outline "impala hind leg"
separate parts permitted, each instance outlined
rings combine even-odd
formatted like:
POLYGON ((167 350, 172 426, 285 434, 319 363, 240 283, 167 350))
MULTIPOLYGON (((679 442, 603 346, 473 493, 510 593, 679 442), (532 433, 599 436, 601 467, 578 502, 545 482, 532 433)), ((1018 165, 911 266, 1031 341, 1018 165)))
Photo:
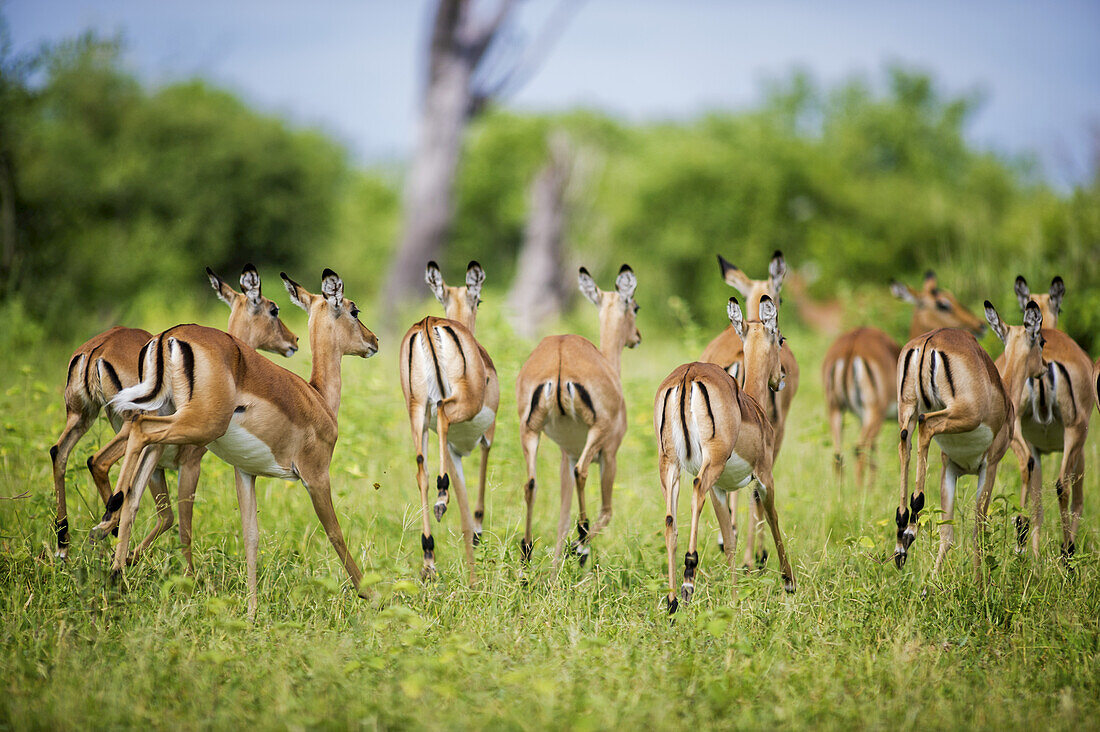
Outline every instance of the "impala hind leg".
MULTIPOLYGON (((737 490, 726 493, 726 500, 732 532, 733 542, 735 546, 738 537, 737 516, 740 490, 737 490)), ((719 550, 725 554, 725 538, 720 528, 719 530, 718 543, 719 550)))
POLYGON ((432 514, 429 504, 429 492, 430 488, 424 451, 428 439, 426 414, 424 409, 414 406, 410 410, 410 419, 416 456, 416 479, 421 502, 422 533, 421 537, 422 555, 421 579, 429 579, 435 577, 435 544, 430 519, 432 514))
POLYGON ((668 573, 668 592, 666 599, 669 614, 676 612, 678 605, 675 582, 675 555, 678 537, 676 513, 679 492, 680 468, 675 456, 670 457, 662 453, 659 459, 659 478, 666 508, 664 533, 667 553, 668 573))
POLYGON ((707 455, 703 460, 698 474, 693 481, 692 492, 692 513, 690 529, 688 550, 685 556, 683 582, 681 586, 681 598, 685 604, 690 601, 694 593, 696 574, 699 563, 697 548, 699 521, 705 503, 706 497, 724 468, 724 463, 713 463, 707 455))
POLYGON ((125 456, 130 430, 130 422, 125 422, 118 433, 89 458, 87 467, 95 485, 105 505, 112 494, 109 474, 110 468, 125 456))
POLYGON ((979 469, 976 502, 974 534, 975 540, 975 570, 977 580, 981 583, 985 577, 984 566, 984 548, 987 531, 987 521, 988 509, 995 484, 998 462, 990 462, 987 457, 979 469))
POLYGON ((947 553, 954 543, 954 527, 955 501, 957 482, 960 473, 958 469, 946 455, 942 455, 942 466, 940 484, 941 507, 944 512, 944 519, 939 525, 940 544, 933 570, 934 575, 940 572, 947 553))
POLYGON ((76 444, 87 432, 99 411, 90 411, 68 409, 67 414, 66 425, 57 441, 50 449, 56 501, 56 513, 55 526, 57 541, 57 556, 66 559, 70 540, 66 498, 65 476, 69 454, 76 444))
POLYGON ((450 465, 451 473, 454 477, 453 484, 458 502, 462 527, 466 558, 469 575, 469 582, 472 586, 476 582, 474 546, 474 523, 469 503, 461 460, 452 450, 450 456, 450 465))
POLYGON ((1034 493, 1036 485, 1041 486, 1041 458, 1037 450, 1025 442, 1018 432, 1011 441, 1010 445, 1018 461, 1021 479, 1020 511, 1014 518, 1017 543, 1016 550, 1017 554, 1023 554, 1026 550, 1029 538, 1032 534, 1033 524, 1036 538, 1041 529, 1041 504, 1038 509, 1038 521, 1035 516, 1034 493), (1032 516, 1029 520, 1027 513, 1030 508, 1032 516))
POLYGON ((111 567, 112 575, 120 575, 127 563, 129 543, 132 528, 144 489, 151 479, 164 448, 162 444, 152 444, 143 449, 138 459, 133 481, 128 488, 124 488, 120 478, 120 492, 123 498, 118 517, 118 542, 115 547, 114 556, 111 567))
POLYGON ((884 421, 885 414, 877 405, 873 406, 867 405, 865 412, 865 419, 860 434, 856 450, 856 483, 858 488, 863 489, 867 484, 864 479, 869 475, 872 485, 877 473, 877 466, 875 458, 875 443, 884 421))
POLYGON ((164 469, 157 468, 153 473, 148 483, 155 504, 157 516, 157 522, 136 548, 129 555, 127 561, 132 565, 143 552, 147 550, 154 540, 173 526, 174 522, 174 517, 171 507, 164 469))
POLYGON ((1056 488, 1063 531, 1062 556, 1067 557, 1074 555, 1076 533, 1079 522, 1083 498, 1082 486, 1084 461, 1083 451, 1087 433, 1087 426, 1083 427, 1066 427, 1065 432, 1063 456, 1056 488))
POLYGON ((912 532, 909 531, 911 514, 906 502, 909 497, 909 472, 913 431, 916 425, 916 414, 915 407, 911 405, 902 406, 899 402, 899 423, 902 427, 900 433, 899 447, 900 471, 900 502, 896 513, 897 541, 894 557, 897 568, 901 569, 906 562, 908 548, 915 538, 915 525, 912 532))
POLYGON ((449 424, 445 412, 445 403, 441 400, 437 405, 437 428, 439 440, 440 460, 440 469, 437 478, 437 499, 433 509, 436 520, 440 522, 448 507, 449 499, 450 478, 448 461, 450 453, 448 441, 449 424))
POLYGON ((481 458, 479 468, 479 478, 477 502, 473 513, 474 525, 474 546, 478 546, 481 540, 485 508, 485 494, 487 478, 487 470, 489 454, 491 448, 492 434, 496 431, 492 426, 482 439, 481 450, 481 458))
POLYGON ((521 564, 526 565, 530 560, 533 548, 532 522, 533 518, 533 508, 536 490, 536 477, 537 455, 540 438, 540 432, 523 424, 521 428, 521 445, 527 471, 527 481, 524 486, 524 497, 526 508, 525 527, 524 536, 521 542, 521 564))
POLYGON ((579 504, 578 539, 571 545, 574 552, 579 555, 580 564, 584 565, 590 551, 589 544, 591 537, 603 529, 609 521, 611 512, 610 493, 605 494, 603 505, 595 526, 590 528, 586 511, 585 492, 589 468, 592 462, 601 451, 600 446, 604 443, 605 432, 597 425, 593 425, 588 432, 585 445, 577 459, 573 471, 573 481, 575 485, 579 504))
POLYGON ((838 483, 843 481, 844 469, 843 444, 842 439, 844 415, 843 410, 837 405, 829 404, 827 408, 828 412, 828 419, 832 436, 834 452, 833 461, 833 476, 838 483))

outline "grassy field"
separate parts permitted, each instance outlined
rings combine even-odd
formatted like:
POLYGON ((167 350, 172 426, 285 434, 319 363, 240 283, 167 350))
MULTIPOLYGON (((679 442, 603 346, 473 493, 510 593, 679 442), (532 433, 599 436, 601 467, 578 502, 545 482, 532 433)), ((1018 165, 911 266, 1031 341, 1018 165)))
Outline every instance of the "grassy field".
MULTIPOLYGON (((255 625, 247 625, 244 562, 231 470, 211 454, 206 457, 195 510, 195 578, 185 578, 176 532, 162 538, 118 587, 107 582, 108 545, 85 541, 102 509, 83 462, 111 433, 101 421, 69 459, 71 558, 63 564, 53 559, 53 495, 47 451, 63 424, 62 388, 68 354, 79 342, 0 353, 0 496, 29 495, 0 502, 0 728, 121 727, 358 727, 501 728, 760 727, 1095 728, 1100 722, 1100 507, 1089 475, 1078 553, 1070 571, 1057 558, 1060 537, 1052 481, 1057 459, 1046 460, 1044 554, 1038 562, 1014 556, 1010 518, 1018 505, 1019 475, 1011 453, 1002 464, 992 508, 991 586, 984 593, 971 576, 974 478, 960 480, 958 542, 939 581, 930 582, 938 493, 931 480, 927 520, 903 573, 881 560, 893 550, 897 479, 896 426, 881 434, 879 480, 865 492, 833 480, 819 374, 825 341, 792 328, 785 332, 802 365, 802 381, 776 472, 778 509, 799 584, 796 595, 784 595, 773 555, 767 571, 740 578, 740 603, 733 605, 712 511, 707 509, 696 598, 670 622, 664 608, 663 517, 651 413, 655 387, 673 367, 698 355, 708 334, 695 330, 659 333, 643 325, 644 343, 622 357, 630 426, 619 457, 614 518, 585 569, 570 561, 558 575, 549 571, 557 504, 557 450, 542 441, 533 580, 525 586, 517 578, 524 480, 512 384, 531 343, 517 342, 492 312, 492 297, 478 330, 498 365, 504 394, 490 466, 485 540, 477 555, 481 583, 465 584, 457 510, 449 511, 436 533, 439 582, 420 583, 419 507, 408 424, 397 379, 397 337, 384 337, 381 354, 368 361, 345 359, 340 441, 333 462, 334 501, 349 544, 384 600, 365 603, 351 589, 300 485, 260 479, 260 608, 255 625)), ((586 307, 576 318, 581 333, 596 336, 595 312, 586 307)), ((1090 471, 1100 469, 1098 439, 1091 438, 1086 459, 1090 471)), ((304 337, 304 316, 287 305, 291 326, 304 337)), ((152 526, 151 502, 146 500, 136 531, 152 526)), ((308 374, 308 348, 287 364, 308 374)), ((686 521, 690 501, 684 495, 679 520, 686 521)), ((466 475, 476 475, 476 457, 467 460, 466 475)))

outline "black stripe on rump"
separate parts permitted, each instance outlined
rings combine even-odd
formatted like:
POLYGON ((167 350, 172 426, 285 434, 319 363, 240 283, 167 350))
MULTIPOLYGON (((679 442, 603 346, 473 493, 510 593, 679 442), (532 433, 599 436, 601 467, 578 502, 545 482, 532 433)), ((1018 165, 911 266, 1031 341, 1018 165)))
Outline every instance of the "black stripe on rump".
POLYGON ((78 353, 73 356, 68 366, 67 375, 67 384, 72 383, 73 374, 73 370, 81 356, 82 355, 78 353))
POLYGON ((537 408, 544 385, 540 383, 533 391, 528 414, 525 420, 525 424, 530 428, 530 420, 537 408))
POLYGON ((906 381, 911 358, 914 352, 914 349, 909 349, 911 350, 907 351, 904 359, 903 366, 902 377, 900 383, 903 387, 906 381))
POLYGON ((195 374, 195 360, 192 347, 187 343, 178 339, 176 342, 179 347, 183 362, 183 369, 188 381, 188 400, 193 399, 195 374))
POLYGON ((83 372, 82 373, 84 389, 86 394, 91 394, 90 383, 89 381, 91 368, 95 362, 96 354, 102 347, 102 342, 100 345, 95 347, 89 354, 87 359, 84 364, 83 372))
POLYGON ((138 379, 139 383, 144 380, 144 361, 149 347, 152 342, 152 340, 145 343, 139 352, 138 359, 138 379))
POLYGON ((659 438, 663 439, 665 427, 665 422, 668 409, 668 400, 672 389, 667 389, 665 392, 664 398, 662 406, 661 417, 659 431, 659 438))
POLYGON ((410 336, 409 341, 408 367, 408 371, 410 382, 412 381, 413 365, 413 357, 414 349, 418 332, 414 331, 410 336))
POLYGON ((943 367, 943 371, 950 389, 952 397, 954 397, 956 393, 953 381, 953 378, 950 367, 948 357, 945 353, 939 351, 939 357, 943 367))
MULTIPOLYGON (((443 381, 439 362, 435 347, 435 340, 430 333, 426 333, 427 340, 430 350, 441 398, 445 396, 443 393, 443 381)), ((430 327, 426 325, 425 328, 430 327)))
POLYGON ((594 404, 589 393, 582 384, 576 382, 572 382, 574 388, 577 392, 581 400, 588 408, 592 413, 594 421, 596 418, 596 411, 594 407, 594 404))
POLYGON ((716 429, 715 422, 708 391, 702 382, 696 382, 704 397, 706 407, 711 424, 712 430, 711 438, 715 437, 716 429))
MULTIPOLYGON (((1056 361, 1052 363, 1057 366, 1058 370, 1061 371, 1064 380, 1070 393, 1070 397, 1069 401, 1073 405, 1074 413, 1070 422, 1075 422, 1077 417, 1076 410, 1076 403, 1072 393, 1072 382, 1069 376, 1067 368, 1060 362, 1056 361)), ((1057 393, 1052 395, 1052 399, 1057 400, 1057 393)))
POLYGON ((158 394, 162 387, 164 374, 164 365, 163 358, 164 340, 162 339, 157 345, 155 366, 156 376, 156 380, 151 391, 133 400, 133 404, 140 404, 151 400, 158 394))
POLYGON ((114 388, 116 395, 123 387, 115 369, 112 364, 104 359, 99 360, 102 365, 105 373, 114 388))
POLYGON ((689 431, 686 422, 686 412, 685 401, 688 382, 686 376, 680 386, 680 418, 685 446, 685 455, 688 460, 692 455, 689 431))
POLYGON ((925 357, 928 351, 928 340, 927 338, 921 352, 920 361, 918 367, 917 378, 920 397, 925 407, 929 409, 931 405, 926 393, 923 378, 925 357))
POLYGON ((441 326, 453 339, 457 350, 463 362, 463 376, 466 372, 467 366, 465 355, 458 337, 456 333, 452 327, 448 325, 441 326))

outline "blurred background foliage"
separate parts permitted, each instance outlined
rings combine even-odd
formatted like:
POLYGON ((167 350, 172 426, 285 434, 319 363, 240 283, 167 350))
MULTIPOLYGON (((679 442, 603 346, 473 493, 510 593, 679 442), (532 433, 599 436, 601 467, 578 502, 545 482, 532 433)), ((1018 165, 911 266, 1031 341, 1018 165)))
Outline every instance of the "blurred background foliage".
MULTIPOLYGON (((626 260, 639 272, 643 321, 721 328, 728 289, 717 276, 716 252, 760 277, 773 250, 781 248, 814 299, 841 298, 847 326, 872 321, 904 335, 910 312, 891 303, 885 286, 894 276, 915 285, 928 267, 976 313, 985 297, 1014 315, 1013 279, 1023 273, 1038 292, 1058 273, 1068 282, 1063 325, 1089 350, 1100 327, 1100 174, 1071 192, 1051 189, 1028 162, 976 149, 966 141, 965 128, 981 99, 945 96, 924 73, 891 67, 880 80, 854 78, 828 89, 799 72, 769 85, 758 108, 653 124, 630 124, 596 111, 524 115, 496 109, 478 118, 468 137, 457 190, 457 213, 444 271, 461 272, 470 258, 480 260, 501 292, 512 278, 527 216, 529 184, 546 159, 549 132, 566 131, 585 162, 568 230, 571 266, 584 262, 603 282, 626 260)), ((330 265, 346 277, 349 293, 377 293, 399 237, 401 171, 358 168, 338 141, 251 109, 234 95, 198 80, 149 88, 120 63, 119 42, 89 35, 16 58, 4 33, 0 43, 0 175, 6 182, 3 204, 15 225, 0 262, 0 312, 7 345, 47 335, 66 339, 120 321, 148 322, 148 311, 171 312, 165 294, 199 308, 212 307, 203 270, 207 264, 231 281, 246 261, 254 261, 266 275, 284 269, 302 275, 330 265)))

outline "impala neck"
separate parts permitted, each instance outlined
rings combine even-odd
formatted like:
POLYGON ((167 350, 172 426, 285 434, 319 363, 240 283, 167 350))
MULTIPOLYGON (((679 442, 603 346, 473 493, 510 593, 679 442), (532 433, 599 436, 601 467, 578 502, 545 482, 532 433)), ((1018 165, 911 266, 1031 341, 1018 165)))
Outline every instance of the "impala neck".
POLYGON ((1013 368, 1008 362, 1007 357, 1004 362, 1004 373, 1001 374, 1009 399, 1012 404, 1016 414, 1019 415, 1020 407, 1024 397, 1024 388, 1027 378, 1023 368, 1013 368))
POLYGON ((768 375, 766 371, 761 369, 747 369, 748 359, 744 358, 743 362, 745 366, 745 382, 743 390, 746 394, 750 396, 763 408, 767 403, 768 393, 769 389, 768 382, 768 375))
POLYGON ((615 327, 616 324, 601 322, 600 335, 600 350, 603 355, 612 366, 616 374, 621 376, 621 354, 626 342, 626 337, 621 327, 615 327))
POLYGON ((310 384, 322 397, 331 410, 334 418, 338 416, 341 397, 341 355, 333 346, 330 339, 318 332, 319 329, 310 328, 310 343, 312 359, 312 364, 310 384))

